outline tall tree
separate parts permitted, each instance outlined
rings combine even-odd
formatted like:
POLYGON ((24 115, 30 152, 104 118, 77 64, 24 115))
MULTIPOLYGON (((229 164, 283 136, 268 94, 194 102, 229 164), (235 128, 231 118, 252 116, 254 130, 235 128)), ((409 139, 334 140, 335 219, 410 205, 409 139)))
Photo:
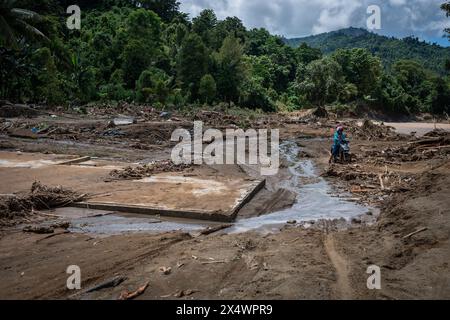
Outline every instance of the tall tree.
POLYGON ((163 21, 169 22, 177 16, 180 4, 177 0, 140 0, 139 2, 143 8, 149 9, 153 11, 160 16, 163 21))
POLYGON ((199 35, 204 43, 207 47, 211 47, 213 43, 212 33, 217 24, 217 19, 216 15, 213 10, 209 9, 204 9, 197 17, 193 18, 192 25, 192 30, 199 35))
POLYGON ((247 31, 245 27, 240 19, 236 17, 228 17, 224 20, 218 22, 214 29, 212 33, 212 46, 214 50, 219 50, 222 44, 223 40, 229 35, 231 35, 239 39, 241 43, 245 43, 246 39, 247 31))
POLYGON ((198 91, 200 80, 207 72, 208 62, 209 58, 207 50, 200 37, 194 33, 190 33, 183 41, 177 60, 178 81, 186 93, 189 92, 194 100, 198 98, 198 91))
POLYGON ((215 98, 217 89, 215 80, 214 79, 211 74, 206 74, 208 75, 203 76, 200 82, 199 90, 199 94, 205 103, 209 103, 213 102, 214 98, 215 98))
POLYGON ((343 78, 341 66, 333 59, 329 57, 325 57, 320 60, 316 60, 312 62, 306 67, 305 72, 297 86, 301 94, 305 95, 310 102, 320 105, 338 100, 341 89, 344 81, 343 78))
POLYGON ((359 96, 370 95, 376 87, 380 79, 382 72, 382 67, 380 59, 372 55, 368 50, 360 48, 353 49, 339 49, 332 57, 339 63, 342 68, 345 79, 349 83, 353 84, 357 87, 359 96))
POLYGON ((161 41, 160 37, 161 31, 161 25, 160 18, 154 12, 143 9, 138 9, 130 14, 126 23, 126 29, 127 43, 122 54, 123 63, 122 68, 124 72, 125 84, 130 88, 134 88, 137 80, 143 71, 157 62, 161 55, 161 41))
POLYGON ((218 68, 217 77, 216 75, 218 92, 224 100, 228 102, 232 101, 236 102, 239 97, 239 89, 246 75, 246 69, 243 58, 244 50, 238 39, 231 35, 224 39, 223 44, 219 52, 215 56, 216 63, 218 68))

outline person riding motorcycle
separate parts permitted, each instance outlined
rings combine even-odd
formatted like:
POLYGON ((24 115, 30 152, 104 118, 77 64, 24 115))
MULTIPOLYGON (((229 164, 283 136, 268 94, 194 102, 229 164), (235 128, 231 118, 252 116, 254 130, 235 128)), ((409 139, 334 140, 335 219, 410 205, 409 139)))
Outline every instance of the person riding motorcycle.
POLYGON ((331 163, 333 158, 335 162, 336 161, 339 155, 341 144, 343 144, 347 143, 346 136, 344 132, 344 127, 342 126, 338 126, 335 131, 333 141, 334 139, 334 143, 332 147, 332 154, 331 154, 329 162, 331 163))

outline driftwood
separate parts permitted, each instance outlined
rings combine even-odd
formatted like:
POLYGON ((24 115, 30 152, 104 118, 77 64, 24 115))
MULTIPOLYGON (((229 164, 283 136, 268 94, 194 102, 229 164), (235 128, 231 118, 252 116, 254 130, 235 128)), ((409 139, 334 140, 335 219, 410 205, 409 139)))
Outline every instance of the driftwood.
POLYGON ((403 237, 403 239, 407 239, 417 234, 428 230, 429 229, 425 227, 423 228, 422 228, 407 235, 403 237))
POLYGON ((97 285, 86 290, 85 293, 88 293, 100 290, 107 288, 115 287, 127 279, 127 278, 122 276, 118 276, 111 279, 105 281, 97 285))
POLYGON ((138 296, 145 292, 145 291, 149 284, 149 282, 147 282, 147 283, 137 289, 136 291, 132 292, 123 291, 120 296, 119 299, 120 300, 128 300, 133 299, 138 296))

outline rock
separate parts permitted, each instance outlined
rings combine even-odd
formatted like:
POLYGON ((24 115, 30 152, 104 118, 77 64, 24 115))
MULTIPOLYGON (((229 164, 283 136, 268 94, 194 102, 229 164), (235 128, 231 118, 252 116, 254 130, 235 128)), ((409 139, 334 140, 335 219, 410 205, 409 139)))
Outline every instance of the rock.
POLYGON ((159 270, 162 274, 167 275, 169 275, 170 274, 172 269, 170 268, 172 267, 160 267, 159 270))
POLYGON ((160 118, 167 119, 171 118, 171 113, 169 112, 163 112, 160 114, 160 118))
POLYGON ((361 224, 362 222, 363 221, 359 218, 352 218, 351 222, 354 224, 361 224))

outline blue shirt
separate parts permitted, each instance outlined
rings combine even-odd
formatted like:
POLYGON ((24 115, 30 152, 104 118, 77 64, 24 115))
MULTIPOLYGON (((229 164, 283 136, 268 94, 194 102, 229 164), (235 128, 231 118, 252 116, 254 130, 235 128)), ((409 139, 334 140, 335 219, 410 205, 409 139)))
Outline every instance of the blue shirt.
POLYGON ((339 134, 339 133, 337 130, 334 135, 334 145, 337 146, 344 142, 346 142, 346 137, 345 133, 339 134))

